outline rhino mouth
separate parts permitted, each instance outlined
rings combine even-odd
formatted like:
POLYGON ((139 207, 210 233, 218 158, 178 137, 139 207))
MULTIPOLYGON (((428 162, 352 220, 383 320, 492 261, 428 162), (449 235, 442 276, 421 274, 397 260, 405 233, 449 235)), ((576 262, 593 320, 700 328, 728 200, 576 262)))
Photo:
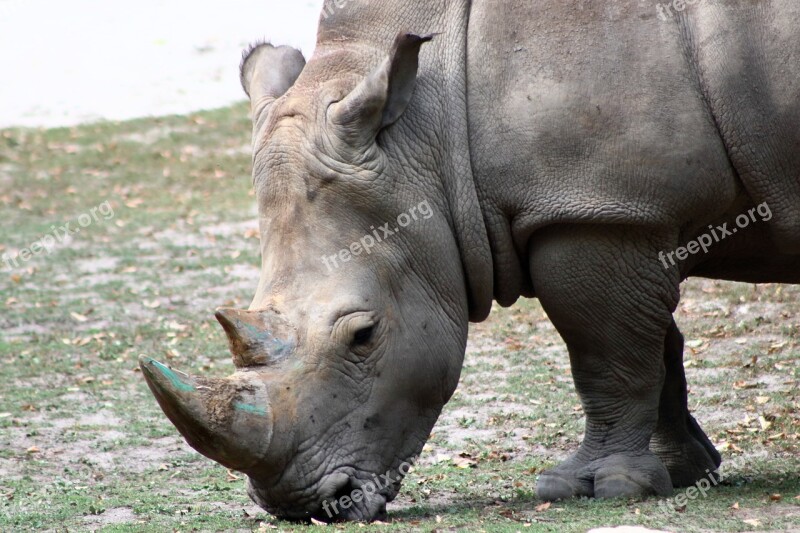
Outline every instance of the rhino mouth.
POLYGON ((389 500, 389 489, 385 488, 380 492, 368 492, 364 489, 365 484, 354 481, 351 477, 332 497, 325 500, 314 518, 325 522, 348 521, 357 521, 370 522, 376 520, 385 520, 387 516, 386 505, 389 500), (356 502, 354 496, 360 492, 365 495, 356 502), (350 503, 347 508, 343 507, 348 498, 350 503), (333 512, 334 506, 339 512, 333 512))
MULTIPOLYGON (((271 514, 281 519, 295 522, 306 523, 312 520, 328 523, 352 521, 368 522, 387 519, 386 505, 397 495, 399 487, 397 481, 387 486, 380 486, 371 481, 364 481, 340 472, 326 476, 315 491, 319 496, 314 502, 303 505, 268 502, 269 495, 250 477, 248 484, 248 491, 252 500, 271 514)), ((378 475, 371 478, 376 479, 378 475)))

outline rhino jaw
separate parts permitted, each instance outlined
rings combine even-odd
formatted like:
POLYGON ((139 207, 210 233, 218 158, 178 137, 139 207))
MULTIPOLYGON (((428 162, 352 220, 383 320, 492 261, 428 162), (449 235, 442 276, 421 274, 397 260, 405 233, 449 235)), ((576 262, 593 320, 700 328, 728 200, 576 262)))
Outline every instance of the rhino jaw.
POLYGON ((149 387, 165 414, 176 427, 190 446, 202 454, 228 468, 245 472, 263 460, 272 437, 272 414, 268 401, 266 385, 255 379, 247 379, 239 374, 225 379, 194 378, 176 371, 149 357, 141 356, 138 363, 149 387))

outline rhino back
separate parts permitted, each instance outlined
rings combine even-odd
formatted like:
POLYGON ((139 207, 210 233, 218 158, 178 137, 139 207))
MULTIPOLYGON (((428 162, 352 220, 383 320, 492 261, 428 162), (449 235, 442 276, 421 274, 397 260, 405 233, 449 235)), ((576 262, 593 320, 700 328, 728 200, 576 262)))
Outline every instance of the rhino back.
POLYGON ((796 72, 800 62, 800 4, 794 0, 701 3, 698 9, 688 13, 685 22, 690 45, 707 102, 712 111, 732 162, 749 196, 757 203, 767 202, 774 215, 770 222, 776 243, 787 252, 800 253, 800 78, 796 72))
POLYGON ((622 0, 594 3, 572 0, 553 2, 508 1, 500 9, 490 0, 473 1, 468 38, 468 87, 471 155, 479 191, 495 243, 505 251, 507 265, 535 229, 556 222, 628 223, 691 228, 717 219, 739 201, 746 190, 756 200, 774 200, 785 224, 797 230, 798 152, 789 148, 798 144, 797 119, 797 82, 787 61, 797 61, 798 7, 789 7, 790 0, 767 2, 701 2, 664 21, 653 4, 622 0), (492 227, 501 217, 513 219, 509 233, 492 227), (738 80, 742 70, 753 72, 746 88, 738 80), (747 148, 738 158, 729 155, 737 146, 747 148), (770 44, 761 38, 778 27, 770 44))

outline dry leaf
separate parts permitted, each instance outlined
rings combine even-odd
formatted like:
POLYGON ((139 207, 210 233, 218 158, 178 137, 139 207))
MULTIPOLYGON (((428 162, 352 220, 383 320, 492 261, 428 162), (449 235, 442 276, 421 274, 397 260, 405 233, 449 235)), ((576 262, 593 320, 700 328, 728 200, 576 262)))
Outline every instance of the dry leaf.
POLYGON ((551 505, 551 502, 545 502, 535 507, 534 510, 537 512, 541 512, 545 511, 549 509, 551 505))
POLYGON ((782 497, 782 495, 778 493, 774 493, 769 496, 771 501, 781 501, 782 497))
POLYGON ((160 302, 157 300, 143 300, 143 305, 148 308, 153 309, 160 307, 160 302))
POLYGON ((730 508, 734 510, 738 510, 739 508, 739 502, 735 502, 730 508))
POLYGON ((433 459, 433 463, 436 464, 449 461, 452 459, 449 455, 439 453, 433 459))
POLYGON ((760 525, 760 521, 756 519, 744 519, 743 522, 754 527, 759 527, 760 525))
POLYGON ((312 525, 318 526, 322 526, 324 527, 328 525, 327 523, 323 522, 312 517, 311 520, 312 525))
POLYGON ((780 350, 788 344, 788 341, 781 341, 783 342, 778 342, 771 345, 768 350, 768 353, 773 353, 780 350))
POLYGON ((70 315, 72 318, 78 322, 84 322, 88 321, 88 317, 79 313, 75 312, 71 312, 70 315))
POLYGON ((458 468, 466 469, 467 468, 473 468, 477 466, 477 462, 471 457, 467 454, 463 453, 458 456, 452 459, 453 464, 458 468))

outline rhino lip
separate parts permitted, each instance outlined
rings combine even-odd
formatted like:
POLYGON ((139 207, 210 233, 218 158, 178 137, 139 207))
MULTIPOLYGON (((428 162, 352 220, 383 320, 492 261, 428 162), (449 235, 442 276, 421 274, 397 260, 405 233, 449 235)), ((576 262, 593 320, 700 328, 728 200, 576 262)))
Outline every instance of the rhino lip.
POLYGON ((271 505, 263 501, 255 501, 263 508, 272 514, 284 520, 300 523, 309 523, 312 519, 326 523, 344 522, 348 521, 369 522, 377 520, 387 519, 386 503, 392 499, 388 492, 392 487, 384 487, 357 502, 351 500, 355 490, 363 490, 364 484, 354 480, 351 476, 341 471, 327 476, 315 490, 319 493, 323 493, 323 497, 307 506, 271 505), (347 508, 343 508, 341 504, 344 497, 351 498, 347 508))
POLYGON ((389 487, 385 487, 362 498, 358 503, 351 499, 355 491, 360 490, 364 494, 363 485, 357 485, 349 476, 346 482, 329 498, 324 499, 317 512, 312 515, 315 519, 326 522, 351 521, 371 522, 377 520, 385 520, 387 516, 386 504, 389 499, 385 493, 389 487), (349 498, 351 503, 346 509, 342 507, 342 498, 349 498), (333 512, 334 508, 339 512, 333 512))

